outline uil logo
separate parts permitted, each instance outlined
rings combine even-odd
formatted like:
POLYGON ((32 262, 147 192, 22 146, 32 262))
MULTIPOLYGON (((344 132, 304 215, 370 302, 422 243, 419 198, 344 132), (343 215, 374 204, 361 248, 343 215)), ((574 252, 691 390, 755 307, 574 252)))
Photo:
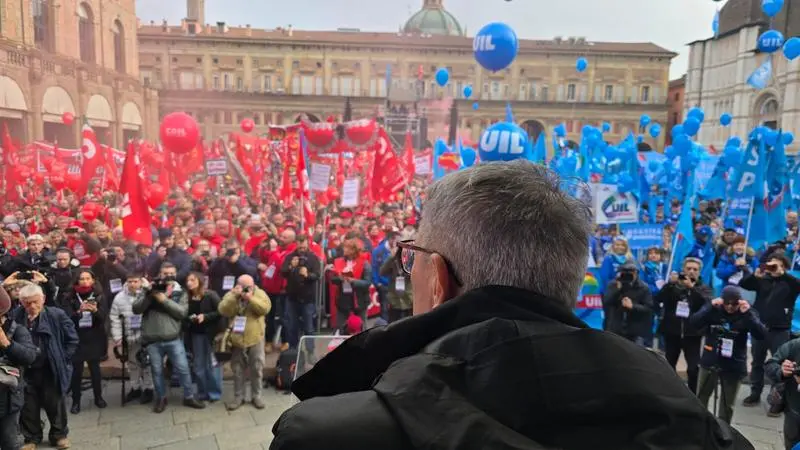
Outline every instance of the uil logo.
POLYGON ((487 153, 496 152, 500 154, 507 154, 518 155, 524 153, 524 147, 523 145, 524 139, 521 133, 508 131, 490 130, 483 134, 480 144, 480 150, 487 153))

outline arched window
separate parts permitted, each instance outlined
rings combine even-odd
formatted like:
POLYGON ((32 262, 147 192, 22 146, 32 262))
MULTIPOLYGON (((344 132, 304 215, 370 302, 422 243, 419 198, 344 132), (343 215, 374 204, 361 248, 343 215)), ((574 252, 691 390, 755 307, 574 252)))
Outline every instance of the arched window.
POLYGON ((777 100, 772 98, 763 103, 760 112, 761 116, 771 116, 777 114, 779 106, 777 100))
POLYGON ((31 11, 33 20, 34 34, 34 41, 37 48, 47 51, 53 51, 53 42, 51 34, 51 7, 50 0, 31 0, 31 11))
POLYGON ((79 41, 80 57, 81 61, 88 63, 96 63, 95 54, 94 23, 92 11, 86 3, 80 3, 78 7, 79 35, 79 41))
POLYGON ((115 20, 112 29, 113 33, 115 69, 119 72, 125 72, 126 68, 125 63, 125 39, 123 26, 119 20, 115 20))

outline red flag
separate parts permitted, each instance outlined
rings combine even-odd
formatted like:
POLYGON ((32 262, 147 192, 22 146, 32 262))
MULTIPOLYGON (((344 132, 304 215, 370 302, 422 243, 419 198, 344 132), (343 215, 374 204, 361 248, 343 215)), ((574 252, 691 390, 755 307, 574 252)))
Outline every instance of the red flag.
POLYGON ((123 196, 121 217, 123 226, 123 235, 127 238, 145 245, 152 246, 153 242, 149 219, 149 210, 143 193, 143 180, 144 176, 141 163, 133 143, 129 142, 126 151, 126 156, 120 183, 120 192, 123 196))
POLYGON ((372 196, 374 201, 388 201, 390 196, 403 189, 406 182, 402 163, 393 150, 391 143, 384 129, 380 129, 376 148, 375 157, 372 169, 372 175, 370 184, 372 196))
POLYGON ((101 188, 104 189, 108 187, 115 190, 119 188, 119 183, 120 183, 117 166, 114 156, 115 149, 103 145, 101 147, 105 153, 104 163, 105 185, 101 188))
POLYGON ((297 164, 297 173, 299 196, 301 200, 305 222, 303 231, 307 230, 310 228, 314 227, 316 218, 310 201, 310 191, 308 174, 306 168, 306 163, 303 149, 303 145, 298 145, 297 164))
POLYGON ((3 125, 2 146, 3 151, 0 155, 0 164, 2 164, 6 186, 6 191, 5 200, 11 204, 19 200, 19 194, 17 186, 24 186, 24 180, 19 180, 18 173, 20 164, 18 151, 12 140, 7 124, 5 121, 3 125))
POLYGON ((84 121, 82 132, 82 140, 81 153, 83 161, 81 171, 81 181, 76 193, 78 197, 82 196, 86 194, 90 183, 96 174, 98 168, 104 166, 104 155, 100 149, 95 133, 88 122, 84 121))

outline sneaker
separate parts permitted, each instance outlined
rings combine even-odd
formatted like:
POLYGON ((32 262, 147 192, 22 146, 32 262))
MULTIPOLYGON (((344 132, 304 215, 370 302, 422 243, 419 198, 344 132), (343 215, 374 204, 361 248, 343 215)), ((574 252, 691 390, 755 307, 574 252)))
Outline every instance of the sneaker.
POLYGON ((70 448, 71 446, 70 441, 66 438, 62 438, 57 440, 55 444, 55 448, 58 450, 65 450, 70 448))
POLYGON ((141 396, 140 400, 140 404, 148 404, 153 401, 154 397, 154 393, 153 389, 144 389, 141 396))
POLYGON ((80 413, 81 409, 80 405, 80 401, 73 401, 73 403, 70 410, 71 414, 75 414, 76 415, 80 413))
POLYGON ((237 399, 232 402, 226 404, 226 409, 229 411, 234 411, 240 408, 244 403, 245 402, 241 399, 237 399))
POLYGON ((163 413, 166 408, 167 404, 167 400, 166 398, 162 398, 157 400, 153 408, 153 412, 158 414, 163 413))
POLYGON ((263 400, 259 397, 252 399, 252 403, 255 408, 260 410, 265 408, 266 406, 263 400))
POLYGON ((125 403, 128 403, 136 399, 137 399, 141 398, 142 394, 142 390, 140 389, 133 389, 126 395, 125 399, 125 403))
POLYGON ((183 401, 183 405, 191 408, 198 409, 204 409, 206 406, 206 404, 192 397, 193 398, 185 398, 183 401))
POLYGON ((742 404, 746 407, 752 407, 758 405, 760 402, 760 394, 752 393, 750 395, 743 400, 742 404))

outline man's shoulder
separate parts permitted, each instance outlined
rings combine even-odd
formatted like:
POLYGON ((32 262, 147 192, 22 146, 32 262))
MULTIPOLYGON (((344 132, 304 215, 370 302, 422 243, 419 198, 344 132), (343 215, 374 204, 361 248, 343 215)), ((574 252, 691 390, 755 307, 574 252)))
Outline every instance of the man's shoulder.
POLYGON ((315 450, 323 448, 346 448, 354 450, 380 448, 384 450, 402 450, 411 448, 408 438, 392 417, 375 391, 370 390, 343 394, 327 397, 318 397, 301 402, 283 413, 273 427, 274 438, 271 448, 278 450, 288 449, 297 450, 315 450))

